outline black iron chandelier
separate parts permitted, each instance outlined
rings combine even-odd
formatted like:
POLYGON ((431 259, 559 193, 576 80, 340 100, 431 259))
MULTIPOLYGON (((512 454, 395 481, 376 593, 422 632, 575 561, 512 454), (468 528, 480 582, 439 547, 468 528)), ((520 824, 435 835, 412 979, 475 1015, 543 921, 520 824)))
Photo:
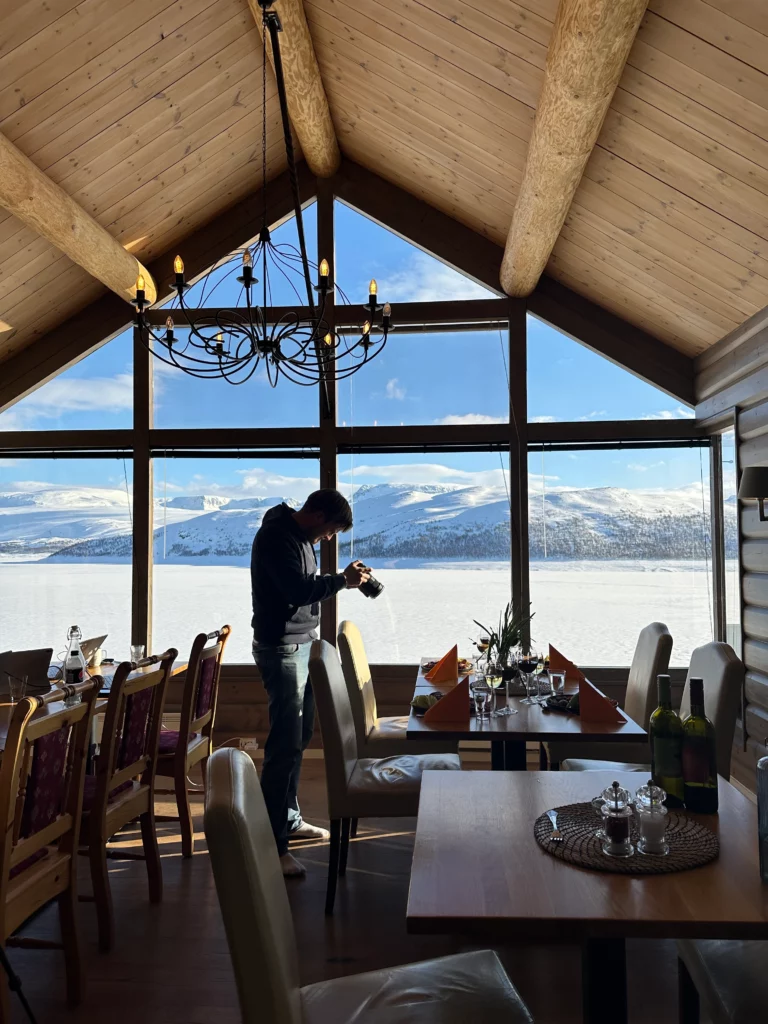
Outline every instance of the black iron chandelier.
POLYGON ((310 386, 333 379, 343 380, 355 373, 382 351, 392 328, 390 304, 379 305, 376 280, 371 281, 359 331, 335 331, 325 319, 330 294, 350 305, 347 295, 331 280, 328 260, 322 259, 319 266, 308 259, 279 42, 281 26, 278 14, 269 9, 273 0, 259 0, 263 18, 262 133, 262 193, 265 197, 260 231, 255 242, 227 256, 208 270, 201 281, 199 309, 190 308, 185 301, 186 284, 182 257, 174 259, 174 297, 170 313, 180 312, 183 318, 177 324, 169 314, 163 331, 152 328, 144 314, 148 306, 143 275, 138 275, 135 301, 137 331, 156 358, 197 378, 222 378, 234 385, 246 383, 262 366, 270 385, 275 387, 281 375, 298 384, 310 386), (267 34, 271 43, 299 247, 272 241, 266 204, 267 140, 267 34), (234 278, 241 286, 236 308, 204 308, 217 288, 234 278), (280 307, 271 313, 273 292, 270 276, 291 287, 296 309, 280 307), (317 272, 317 285, 312 283, 312 272, 317 272))

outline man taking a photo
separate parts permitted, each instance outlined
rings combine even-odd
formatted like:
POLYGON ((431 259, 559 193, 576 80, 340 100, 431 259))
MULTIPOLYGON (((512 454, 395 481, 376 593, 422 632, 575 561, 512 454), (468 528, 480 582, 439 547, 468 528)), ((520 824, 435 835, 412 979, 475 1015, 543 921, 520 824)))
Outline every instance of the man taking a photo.
POLYGON ((310 648, 319 620, 319 604, 345 588, 356 588, 370 577, 364 564, 355 560, 340 574, 318 576, 314 545, 352 527, 352 512, 346 499, 335 489, 323 489, 311 493, 300 510, 296 511, 284 503, 267 511, 253 542, 251 564, 254 639, 253 651, 268 697, 270 728, 264 751, 261 786, 285 877, 304 876, 305 868, 288 851, 289 838, 328 838, 328 831, 302 820, 297 795, 303 752, 312 738, 316 705, 308 678, 310 648))

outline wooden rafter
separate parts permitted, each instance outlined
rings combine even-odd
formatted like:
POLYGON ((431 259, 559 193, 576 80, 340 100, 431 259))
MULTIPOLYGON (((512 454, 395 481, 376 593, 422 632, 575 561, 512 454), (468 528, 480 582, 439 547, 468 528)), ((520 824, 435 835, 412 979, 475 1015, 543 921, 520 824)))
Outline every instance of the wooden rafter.
POLYGON ((4 136, 0 134, 0 205, 49 241, 73 261, 127 302, 135 297, 138 274, 144 275, 146 298, 153 303, 156 298, 156 288, 150 272, 69 195, 4 136))
MULTIPOLYGON (((278 14, 281 23, 280 48, 290 120, 298 138, 305 159, 310 169, 316 176, 324 178, 334 174, 340 164, 340 152, 325 90, 303 6, 303 0, 273 0, 272 9, 278 14)), ((262 10, 257 0, 249 0, 249 4, 260 33, 263 29, 262 10)), ((268 42, 267 51, 274 68, 274 58, 268 42)))
MULTIPOLYGON (((105 295, 37 341, 1 364, 0 381, 0 411, 8 407, 127 328, 132 320, 129 307, 112 295, 105 295)), ((149 270, 163 289, 157 301, 169 299, 168 283, 173 279, 173 257, 179 251, 183 252, 187 280, 193 281, 218 260, 247 242, 257 229, 260 222, 265 199, 263 189, 230 208, 152 263, 149 270)), ((273 228, 293 212, 293 199, 288 174, 284 172, 266 185, 266 202, 273 228)), ((314 197, 315 180, 303 163, 297 167, 301 200, 305 203, 314 197)))
POLYGON ((557 240, 586 165, 599 134, 649 0, 560 0, 546 59, 545 76, 537 108, 522 181, 509 230, 501 273, 501 285, 509 296, 524 297, 532 293, 545 268, 557 240))

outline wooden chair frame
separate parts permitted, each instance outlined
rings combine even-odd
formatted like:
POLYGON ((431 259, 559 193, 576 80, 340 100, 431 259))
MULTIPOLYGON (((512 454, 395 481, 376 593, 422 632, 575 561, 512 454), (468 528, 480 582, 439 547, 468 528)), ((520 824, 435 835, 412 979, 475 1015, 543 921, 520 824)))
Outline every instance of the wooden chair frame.
POLYGON ((96 763, 96 788, 90 811, 84 816, 80 834, 81 852, 89 857, 94 900, 96 907, 100 948, 105 951, 112 948, 114 941, 114 916, 107 867, 107 856, 144 859, 147 867, 150 901, 158 904, 162 898, 162 871, 155 826, 154 805, 154 786, 163 709, 171 668, 179 652, 172 648, 160 655, 150 656, 136 663, 124 662, 117 667, 109 695, 100 750, 96 763), (117 769, 118 739, 122 737, 128 698, 150 688, 154 690, 148 715, 145 752, 134 762, 117 769), (107 843, 122 827, 136 819, 140 820, 143 854, 107 849, 107 843), (154 671, 131 676, 137 669, 158 665, 154 671), (129 782, 132 786, 110 798, 114 790, 129 782))
POLYGON ((218 697, 221 668, 225 647, 231 633, 231 627, 227 625, 208 634, 198 634, 193 642, 185 680, 179 726, 179 739, 175 752, 158 755, 158 772, 173 777, 180 824, 183 858, 191 858, 194 851, 194 834, 188 788, 188 777, 191 769, 200 762, 204 785, 207 762, 213 751, 213 733, 218 697), (198 697, 204 663, 211 658, 216 658, 212 687, 211 701, 208 711, 196 718, 198 697), (207 648, 206 643, 212 640, 217 641, 207 648))
MULTIPOLYGON (((99 676, 87 682, 54 690, 43 696, 23 698, 14 710, 0 768, 0 820, 3 825, 0 877, 0 941, 4 946, 16 944, 41 948, 60 948, 64 950, 68 1001, 73 1007, 82 999, 83 978, 75 916, 77 897, 77 845, 83 798, 83 783, 89 747, 94 706, 102 681, 99 676), (50 824, 26 837, 20 838, 28 777, 31 768, 33 745, 39 739, 66 727, 70 728, 65 770, 65 790, 63 810, 50 824), (38 940, 11 941, 12 934, 31 916, 53 899, 57 899, 62 939, 61 944, 38 940), (83 696, 80 703, 34 718, 38 710, 75 694, 83 696), (29 862, 44 849, 46 856, 29 862), (21 870, 12 878, 10 873, 21 866, 21 870)), ((8 979, 0 971, 0 1020, 7 1022, 10 1018, 8 979)))

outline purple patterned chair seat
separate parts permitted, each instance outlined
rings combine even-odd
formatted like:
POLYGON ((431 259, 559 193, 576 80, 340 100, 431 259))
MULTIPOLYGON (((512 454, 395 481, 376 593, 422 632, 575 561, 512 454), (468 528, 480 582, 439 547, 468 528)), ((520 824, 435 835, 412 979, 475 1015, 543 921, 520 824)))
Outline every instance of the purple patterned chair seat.
MULTIPOLYGON (((91 811, 95 797, 97 785, 97 776, 90 775, 84 777, 84 788, 82 814, 85 815, 91 811)), ((109 793, 108 801, 111 802, 121 793, 133 787, 133 780, 130 779, 114 789, 109 793)))
MULTIPOLYGON (((179 730, 163 730, 160 735, 159 748, 159 753, 161 756, 175 754, 179 741, 179 730)), ((190 736, 189 743, 193 742, 199 738, 199 734, 194 733, 190 736)))

